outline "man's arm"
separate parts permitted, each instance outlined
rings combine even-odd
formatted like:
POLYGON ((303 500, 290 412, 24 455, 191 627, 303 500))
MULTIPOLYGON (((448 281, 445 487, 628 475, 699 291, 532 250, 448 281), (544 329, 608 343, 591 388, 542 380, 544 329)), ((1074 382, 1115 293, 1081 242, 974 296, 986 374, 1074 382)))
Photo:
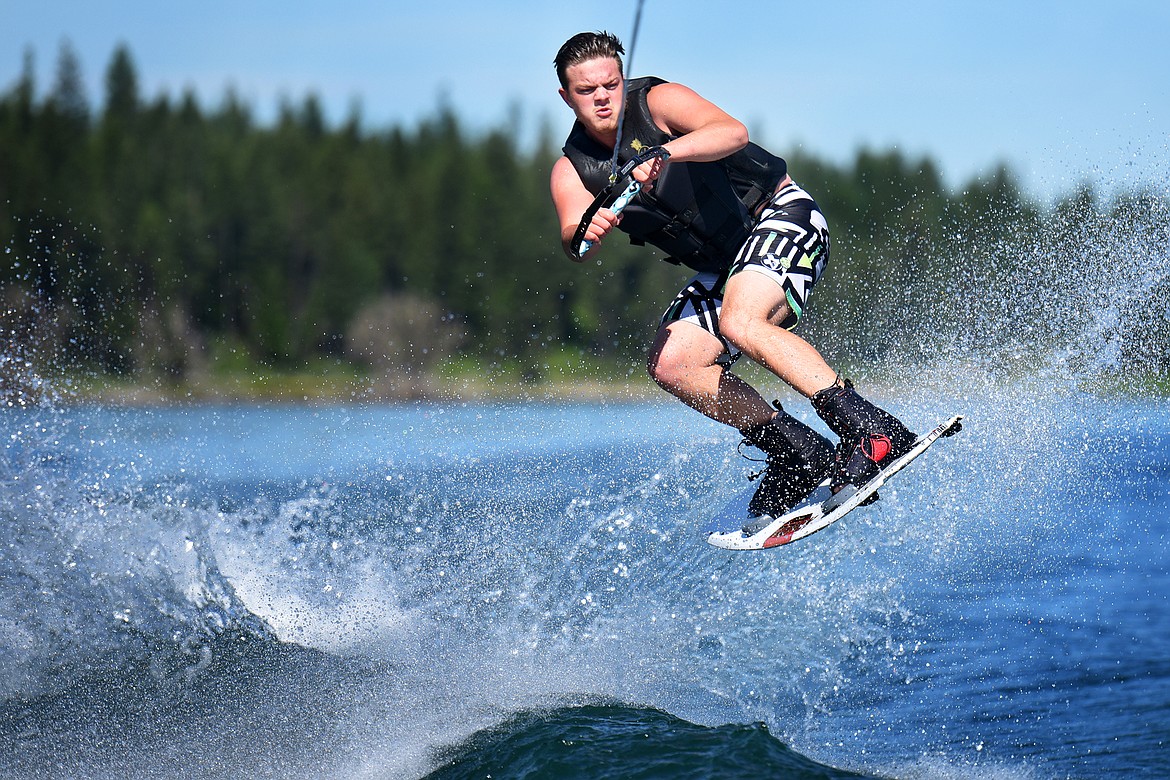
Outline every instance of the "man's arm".
POLYGON ((568 157, 561 157, 553 166, 550 185, 552 198, 560 225, 560 236, 563 250, 574 261, 579 262, 592 255, 603 238, 616 227, 620 218, 607 208, 599 209, 592 219, 584 237, 594 245, 584 257, 578 257, 571 252, 571 244, 582 217, 595 198, 585 187, 568 157))
MULTIPOLYGON (((670 162, 706 162, 722 159, 744 148, 749 141, 747 129, 743 124, 686 86, 675 83, 666 83, 653 87, 646 96, 652 120, 665 132, 677 137, 662 146, 670 153, 670 162)), ((657 161, 650 161, 635 169, 632 176, 641 183, 656 179, 663 166, 657 161)))

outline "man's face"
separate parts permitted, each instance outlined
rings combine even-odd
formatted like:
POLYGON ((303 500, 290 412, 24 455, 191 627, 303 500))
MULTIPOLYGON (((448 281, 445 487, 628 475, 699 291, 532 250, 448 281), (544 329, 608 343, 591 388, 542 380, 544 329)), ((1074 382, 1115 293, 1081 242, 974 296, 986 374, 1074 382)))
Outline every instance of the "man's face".
POLYGON ((569 67, 565 70, 568 86, 559 90, 560 94, 587 130, 595 139, 611 144, 615 142, 620 108, 623 97, 623 79, 617 60, 607 57, 588 60, 569 67))

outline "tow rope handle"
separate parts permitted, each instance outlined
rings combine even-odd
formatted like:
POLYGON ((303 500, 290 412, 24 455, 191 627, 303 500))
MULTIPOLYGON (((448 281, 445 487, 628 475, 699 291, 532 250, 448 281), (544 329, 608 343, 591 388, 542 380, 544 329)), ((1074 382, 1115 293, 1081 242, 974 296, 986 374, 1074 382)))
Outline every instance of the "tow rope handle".
POLYGON ((584 256, 593 247, 593 242, 584 239, 593 217, 600 208, 607 207, 616 214, 620 214, 641 189, 641 184, 631 178, 632 171, 640 165, 652 159, 669 160, 670 153, 661 146, 655 146, 633 157, 623 166, 610 184, 598 194, 583 215, 570 246, 570 257, 575 260, 584 256))

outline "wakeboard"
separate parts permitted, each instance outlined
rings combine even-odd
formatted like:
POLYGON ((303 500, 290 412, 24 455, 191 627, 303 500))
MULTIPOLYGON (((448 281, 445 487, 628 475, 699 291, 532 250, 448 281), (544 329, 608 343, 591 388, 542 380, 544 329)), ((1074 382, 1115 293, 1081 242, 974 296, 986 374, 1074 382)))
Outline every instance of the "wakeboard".
POLYGON ((910 450, 883 469, 872 479, 859 488, 847 488, 833 495, 827 479, 799 505, 778 517, 749 515, 748 506, 757 486, 752 485, 730 502, 706 529, 707 543, 727 550, 759 550, 782 546, 806 537, 830 525, 865 503, 891 478, 923 453, 939 438, 953 435, 961 429, 962 415, 956 415, 945 421, 917 440, 910 450))

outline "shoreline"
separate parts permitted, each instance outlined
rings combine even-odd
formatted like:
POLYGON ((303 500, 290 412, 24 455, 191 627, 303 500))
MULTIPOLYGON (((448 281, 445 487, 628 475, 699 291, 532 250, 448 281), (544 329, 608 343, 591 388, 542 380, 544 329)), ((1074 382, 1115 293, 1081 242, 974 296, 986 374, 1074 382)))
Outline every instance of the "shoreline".
POLYGON ((258 380, 237 377, 186 382, 170 382, 158 379, 133 381, 94 376, 83 380, 62 377, 0 386, 0 404, 10 408, 35 406, 46 402, 63 407, 93 405, 120 408, 139 408, 232 405, 390 405, 420 403, 560 402, 565 403, 598 403, 613 402, 652 403, 669 399, 648 377, 642 381, 586 378, 565 380, 429 379, 424 381, 394 382, 282 375, 258 380))
MULTIPOLYGON (((601 403, 653 403, 673 400, 646 375, 624 377, 602 376, 600 372, 585 371, 535 379, 514 375, 426 375, 421 377, 359 376, 349 373, 275 372, 210 375, 180 381, 158 376, 131 378, 96 374, 39 376, 34 373, 0 378, 0 407, 25 408, 47 404, 62 407, 92 405, 125 408, 175 407, 209 405, 369 405, 518 402, 601 403)), ((1083 392, 1106 399, 1170 397, 1170 380, 1153 372, 1141 375, 1083 377, 1076 385, 1083 392)))

